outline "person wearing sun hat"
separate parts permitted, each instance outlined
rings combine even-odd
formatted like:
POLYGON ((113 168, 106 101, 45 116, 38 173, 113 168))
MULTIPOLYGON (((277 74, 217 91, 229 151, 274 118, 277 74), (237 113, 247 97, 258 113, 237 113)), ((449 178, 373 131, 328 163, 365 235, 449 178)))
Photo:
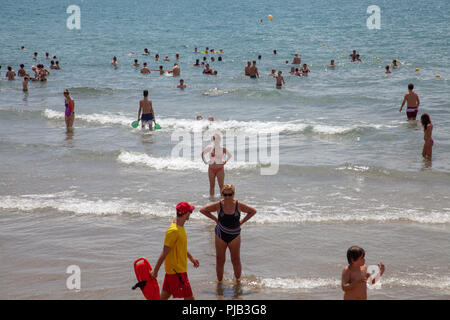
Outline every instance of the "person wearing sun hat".
POLYGON ((162 290, 160 296, 161 300, 166 300, 173 296, 173 298, 183 298, 186 300, 194 300, 193 294, 187 274, 187 257, 192 262, 195 268, 199 267, 199 261, 192 256, 187 249, 187 235, 184 226, 185 222, 189 220, 190 214, 194 211, 195 207, 184 201, 177 204, 176 209, 176 217, 166 231, 165 235, 164 246, 160 256, 154 268, 151 273, 151 279, 157 278, 159 269, 164 261, 166 275, 165 276, 162 290))

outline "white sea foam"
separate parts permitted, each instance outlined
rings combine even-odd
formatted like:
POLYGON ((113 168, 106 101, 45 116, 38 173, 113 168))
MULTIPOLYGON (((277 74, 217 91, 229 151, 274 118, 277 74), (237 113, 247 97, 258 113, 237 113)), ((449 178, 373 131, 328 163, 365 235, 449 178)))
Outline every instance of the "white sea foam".
MULTIPOLYGON (((91 123, 98 123, 104 125, 111 125, 115 124, 116 125, 131 126, 132 121, 136 120, 124 115, 118 114, 105 113, 99 114, 98 113, 88 114, 77 113, 75 119, 85 121, 91 123)), ((50 109, 45 109, 44 113, 44 117, 50 119, 64 119, 65 116, 64 112, 61 112, 50 109)))
MULTIPOLYGON (((412 222, 424 224, 450 224, 450 212, 427 211, 411 209, 407 210, 385 207, 375 208, 363 211, 359 208, 348 210, 345 214, 332 212, 327 208, 311 207, 310 204, 300 205, 288 204, 284 206, 279 206, 256 205, 259 214, 247 223, 252 224, 275 224, 294 223, 298 224, 309 223, 339 223, 348 222, 352 223, 365 222, 373 222, 382 223, 394 221, 403 222, 412 222)), ((22 211, 32 211, 50 208, 57 211, 81 214, 112 215, 131 214, 148 215, 160 217, 173 217, 173 203, 167 203, 159 201, 151 202, 143 202, 128 198, 98 199, 72 191, 66 191, 53 194, 37 194, 17 196, 0 196, 0 209, 22 211)))
MULTIPOLYGON (((150 167, 157 170, 167 170, 182 171, 191 170, 204 172, 208 172, 208 166, 202 160, 193 160, 182 157, 154 157, 144 153, 122 151, 119 155, 117 159, 120 163, 129 164, 142 165, 150 167)), ((257 168, 257 163, 237 162, 231 160, 226 164, 226 170, 247 169, 257 168)))
MULTIPOLYGON (((307 123, 296 121, 281 122, 273 121, 249 121, 227 120, 217 120, 213 121, 205 120, 186 119, 166 118, 158 117, 158 122, 164 130, 177 131, 197 132, 209 130, 225 132, 231 132, 245 134, 293 133, 302 133, 311 132, 324 135, 336 135, 349 133, 355 130, 376 129, 380 129, 387 126, 378 124, 365 124, 342 126, 312 123, 307 123)), ((76 119, 92 123, 98 123, 104 125, 121 125, 131 127, 131 123, 135 118, 123 114, 101 113, 85 114, 77 112, 76 119)), ((50 119, 64 119, 64 112, 57 111, 50 109, 45 109, 44 113, 44 117, 50 119)))
POLYGON ((337 279, 315 278, 264 278, 259 281, 259 285, 266 288, 277 289, 286 289, 290 290, 297 289, 314 289, 326 287, 329 288, 335 288, 339 286, 341 282, 337 279))
POLYGON ((81 197, 76 191, 69 191, 52 194, 37 194, 18 196, 0 196, 0 209, 24 211, 32 211, 46 209, 51 209, 63 212, 69 212, 79 214, 109 215, 132 214, 149 215, 163 217, 173 217, 173 209, 160 203, 144 204, 137 202, 125 198, 105 200, 99 199, 88 199, 86 195, 81 197))
MULTIPOLYGON (((339 289, 341 284, 340 279, 336 278, 300 278, 296 277, 292 278, 282 278, 278 277, 276 278, 264 278, 248 281, 247 285, 252 285, 258 287, 263 287, 273 289, 296 290, 305 289, 303 290, 325 288, 332 288, 339 289)), ((404 287, 415 287, 431 289, 437 289, 446 291, 450 291, 450 277, 446 276, 439 278, 432 278, 428 277, 420 278, 408 276, 404 278, 394 277, 382 277, 376 285, 372 286, 368 286, 369 290, 376 290, 385 287, 399 286, 404 287)))

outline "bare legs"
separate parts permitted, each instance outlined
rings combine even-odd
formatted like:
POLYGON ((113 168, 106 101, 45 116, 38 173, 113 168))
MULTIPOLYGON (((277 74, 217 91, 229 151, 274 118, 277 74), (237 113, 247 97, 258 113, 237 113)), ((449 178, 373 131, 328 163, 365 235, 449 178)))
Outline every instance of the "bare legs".
POLYGON ((214 169, 210 166, 208 170, 208 174, 210 186, 210 195, 212 198, 215 194, 215 179, 217 176, 217 180, 219 185, 220 192, 221 191, 224 185, 224 179, 225 175, 224 168, 218 172, 215 173, 214 170, 220 169, 218 168, 214 168, 214 169))
POLYGON ((240 235, 235 238, 231 242, 227 243, 221 239, 217 235, 215 236, 216 256, 216 272, 218 281, 222 281, 224 272, 224 266, 226 259, 226 250, 228 247, 230 251, 231 261, 233 265, 234 275, 236 279, 240 279, 242 270, 240 255, 241 238, 240 235))

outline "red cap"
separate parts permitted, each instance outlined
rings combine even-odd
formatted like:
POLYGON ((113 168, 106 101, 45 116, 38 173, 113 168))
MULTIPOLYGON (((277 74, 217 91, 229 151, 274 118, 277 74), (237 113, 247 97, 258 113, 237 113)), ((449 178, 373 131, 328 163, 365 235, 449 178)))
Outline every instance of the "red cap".
POLYGON ((177 213, 184 214, 190 212, 192 212, 195 208, 195 207, 191 205, 187 202, 183 201, 184 202, 180 202, 176 207, 177 213))

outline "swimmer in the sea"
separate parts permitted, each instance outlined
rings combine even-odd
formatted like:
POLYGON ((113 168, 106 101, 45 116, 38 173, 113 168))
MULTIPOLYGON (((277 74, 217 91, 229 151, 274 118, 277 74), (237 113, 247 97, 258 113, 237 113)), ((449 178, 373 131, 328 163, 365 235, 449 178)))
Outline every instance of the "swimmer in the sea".
POLYGON ((385 74, 389 74, 393 72, 390 71, 390 66, 388 65, 385 66, 386 71, 385 74))
POLYGON ((203 71, 203 74, 211 75, 213 72, 214 71, 210 68, 209 64, 206 64, 206 65, 203 71))
POLYGON ((301 59, 298 53, 296 53, 293 59, 292 65, 293 64, 301 64, 301 59))
POLYGON ((183 79, 180 79, 180 81, 177 87, 177 88, 184 89, 188 86, 185 84, 183 79))
POLYGON ((147 67, 147 63, 145 62, 144 61, 143 66, 140 71, 140 73, 145 74, 151 73, 150 69, 147 67))
POLYGON ((309 66, 308 68, 307 64, 303 64, 302 69, 301 67, 300 71, 302 74, 302 76, 308 76, 308 74, 310 71, 309 66))
POLYGON ((144 129, 146 124, 148 124, 150 132, 151 131, 153 131, 153 122, 155 122, 156 121, 152 105, 152 100, 148 99, 148 90, 144 90, 143 93, 144 98, 140 101, 139 106, 138 117, 138 121, 141 121, 142 129, 144 129), (141 118, 141 114, 142 112, 142 116, 141 118))
POLYGON ((252 65, 249 69, 249 77, 253 79, 259 78, 259 74, 258 69, 256 65, 256 61, 254 60, 252 65))
POLYGON ((285 84, 285 83, 284 79, 282 75, 282 71, 280 70, 279 69, 278 74, 275 78, 276 78, 276 87, 277 89, 281 89, 283 87, 281 86, 285 84))
POLYGON ((414 87, 414 86, 411 82, 408 86, 408 93, 404 95, 404 98, 399 111, 400 112, 401 112, 403 107, 407 102, 407 107, 406 112, 408 120, 416 120, 416 117, 418 112, 418 108, 420 104, 420 102, 419 95, 415 92, 413 91, 414 87))
POLYGON ((135 59, 134 62, 133 66, 138 67, 141 65, 138 63, 138 59, 135 59))
POLYGON ((160 65, 159 69, 151 69, 151 71, 158 71, 160 75, 163 75, 165 71, 164 70, 162 65, 160 65))
POLYGON ((277 73, 276 75, 276 69, 272 69, 271 71, 272 72, 267 75, 269 76, 276 77, 277 73))
POLYGON ((114 66, 117 66, 118 64, 117 57, 115 56, 114 55, 113 59, 110 64, 114 66))
POLYGON ((15 80, 16 72, 11 68, 13 67, 9 66, 7 67, 8 71, 6 73, 6 78, 11 81, 15 80))
POLYGON ((174 63, 174 68, 173 66, 172 73, 173 77, 180 76, 180 68, 177 63, 174 63))
POLYGON ((25 75, 23 79, 22 86, 23 84, 23 92, 28 92, 28 84, 30 80, 30 77, 27 75, 25 75))
POLYGON ((249 76, 249 74, 250 76, 249 71, 251 67, 251 62, 249 61, 248 60, 247 65, 244 70, 245 76, 249 76))
POLYGON ((18 76, 20 77, 24 77, 26 74, 26 72, 24 68, 24 64, 22 64, 21 63, 20 68, 18 71, 18 76))

